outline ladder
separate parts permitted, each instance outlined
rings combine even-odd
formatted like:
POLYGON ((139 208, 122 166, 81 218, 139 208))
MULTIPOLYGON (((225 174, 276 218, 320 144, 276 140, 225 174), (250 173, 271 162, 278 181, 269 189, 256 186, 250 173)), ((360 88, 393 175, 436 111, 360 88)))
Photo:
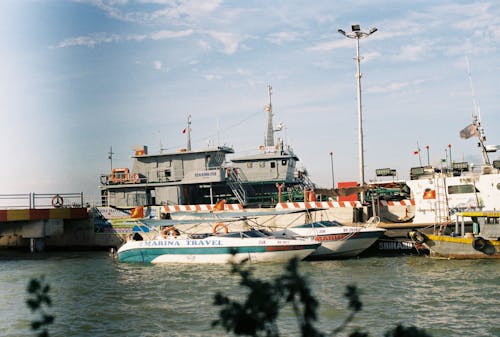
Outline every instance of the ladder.
POLYGON ((245 206, 248 202, 248 198, 249 194, 254 193, 253 189, 249 185, 243 184, 247 180, 242 171, 232 168, 227 170, 227 178, 228 178, 227 182, 233 193, 240 203, 245 206))
POLYGON ((445 225, 450 222, 449 206, 447 194, 446 178, 446 174, 441 173, 436 175, 434 179, 435 189, 436 193, 435 210, 435 224, 440 226, 441 231, 445 225))

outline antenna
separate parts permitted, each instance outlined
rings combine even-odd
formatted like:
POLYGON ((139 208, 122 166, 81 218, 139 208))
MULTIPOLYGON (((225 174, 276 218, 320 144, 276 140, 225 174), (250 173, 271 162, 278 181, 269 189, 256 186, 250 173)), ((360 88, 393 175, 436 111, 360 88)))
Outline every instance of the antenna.
POLYGON ((480 109, 477 103, 473 86, 472 81, 471 68, 469 59, 466 54, 466 58, 468 74, 471 90, 473 102, 474 112, 472 116, 473 121, 472 124, 476 129, 476 133, 479 139, 479 143, 478 145, 482 151, 483 161, 484 165, 490 165, 490 162, 486 147, 484 143, 486 140, 485 133, 481 122, 480 109))
POLYGON ((466 56, 467 69, 469 81, 472 96, 473 104, 473 118, 476 117, 480 123, 481 120, 480 115, 480 111, 477 103, 474 89, 472 80, 471 69, 470 61, 467 55, 466 56))
POLYGON ((273 147, 274 145, 274 138, 272 114, 272 104, 271 100, 272 92, 272 88, 270 84, 268 84, 267 87, 268 91, 269 101, 268 105, 266 106, 266 110, 268 113, 267 137, 265 143, 267 147, 273 147))
POLYGON ((110 168, 111 168, 110 172, 112 172, 113 166, 112 158, 113 160, 113 154, 115 154, 112 150, 112 146, 110 146, 110 149, 108 153, 108 158, 110 161, 110 168))
POLYGON ((161 132, 162 131, 158 130, 159 146, 160 154, 162 154, 164 149, 163 146, 161 136, 161 132))
POLYGON ((418 141, 416 142, 417 144, 417 150, 419 158, 419 162, 420 166, 422 166, 421 153, 421 151, 420 146, 418 141))
POLYGON ((188 112, 187 115, 187 125, 186 129, 187 135, 187 151, 191 151, 191 126, 190 128, 191 122, 191 116, 188 112))

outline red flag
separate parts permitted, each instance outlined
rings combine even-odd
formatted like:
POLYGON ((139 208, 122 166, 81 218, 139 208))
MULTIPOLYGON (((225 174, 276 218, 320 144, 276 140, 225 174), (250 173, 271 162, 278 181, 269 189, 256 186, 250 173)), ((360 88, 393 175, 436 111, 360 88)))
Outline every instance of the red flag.
POLYGON ((184 134, 186 133, 186 129, 185 127, 182 131, 183 135, 184 134))
POLYGON ((413 152, 414 155, 418 155, 419 153, 419 151, 417 150, 413 152))

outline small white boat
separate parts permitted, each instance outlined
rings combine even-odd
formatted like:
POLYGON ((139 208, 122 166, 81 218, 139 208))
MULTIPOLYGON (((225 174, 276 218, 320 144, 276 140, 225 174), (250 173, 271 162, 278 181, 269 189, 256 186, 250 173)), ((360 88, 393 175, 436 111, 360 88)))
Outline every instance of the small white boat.
POLYGON ((117 254, 120 262, 167 263, 218 263, 239 262, 247 259, 251 262, 283 262, 295 257, 299 259, 303 259, 319 247, 320 243, 313 240, 286 238, 277 238, 270 233, 262 230, 254 230, 217 234, 195 234, 189 235, 181 234, 173 227, 164 227, 162 235, 151 240, 145 240, 138 236, 128 241, 118 249, 117 254))
POLYGON ((322 244, 317 250, 309 256, 313 258, 340 258, 355 257, 371 246, 372 244, 384 234, 385 229, 381 228, 377 228, 350 226, 346 226, 336 221, 319 221, 294 227, 290 227, 273 233, 277 236, 287 237, 291 237, 314 240, 322 244))

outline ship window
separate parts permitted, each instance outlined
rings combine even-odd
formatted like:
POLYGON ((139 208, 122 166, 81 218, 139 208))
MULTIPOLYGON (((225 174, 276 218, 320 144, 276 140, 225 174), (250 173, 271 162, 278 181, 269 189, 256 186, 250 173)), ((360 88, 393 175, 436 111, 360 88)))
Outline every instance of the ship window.
POLYGON ((282 166, 286 166, 287 164, 287 160, 282 160, 282 166))
POLYGON ((171 171, 172 170, 168 169, 166 170, 165 171, 165 177, 167 178, 171 177, 171 171))
POLYGON ((252 166, 252 162, 248 162, 247 164, 247 168, 252 168, 253 164, 252 166))
POLYGON ((265 162, 261 161, 260 163, 259 161, 259 167, 263 168, 264 166, 265 168, 265 162))
POLYGON ((271 168, 275 168, 276 166, 276 162, 271 162, 270 164, 271 168))
POLYGON ((467 184, 465 185, 458 185, 448 186, 448 194, 457 194, 472 193, 477 192, 473 184, 467 184))

